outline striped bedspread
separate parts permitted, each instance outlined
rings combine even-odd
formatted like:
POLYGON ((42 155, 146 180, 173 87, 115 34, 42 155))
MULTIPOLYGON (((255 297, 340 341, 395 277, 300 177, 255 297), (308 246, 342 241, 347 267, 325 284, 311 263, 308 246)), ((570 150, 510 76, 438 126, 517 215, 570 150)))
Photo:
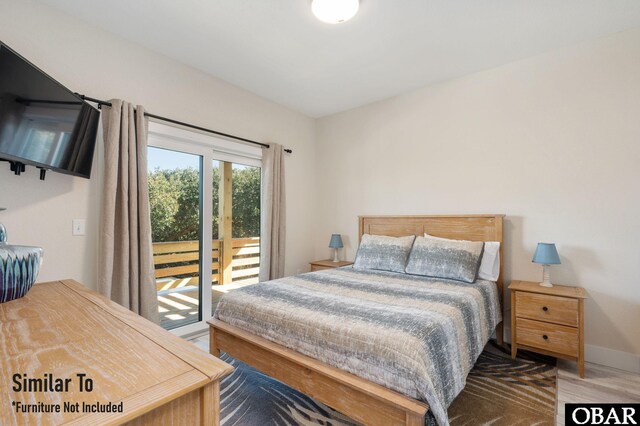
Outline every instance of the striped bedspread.
POLYGON ((270 281, 236 290, 225 295, 219 303, 214 316, 225 322, 416 399, 426 401, 439 425, 448 425, 447 408, 464 387, 466 377, 501 319, 497 287, 494 282, 484 281, 467 284, 396 273, 369 270, 365 271, 346 267, 319 271, 270 281))

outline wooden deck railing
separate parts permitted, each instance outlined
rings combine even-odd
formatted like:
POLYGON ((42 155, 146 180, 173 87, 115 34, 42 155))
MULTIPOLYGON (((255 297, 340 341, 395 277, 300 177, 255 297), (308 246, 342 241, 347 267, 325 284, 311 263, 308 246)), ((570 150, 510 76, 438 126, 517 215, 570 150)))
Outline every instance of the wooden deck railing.
MULTIPOLYGON (((157 291, 196 285, 199 281, 199 241, 185 241, 183 242, 166 242, 153 244, 154 262, 157 291)), ((260 238, 252 238, 232 239, 232 249, 231 274, 233 283, 241 283, 246 284, 258 282, 260 255, 260 238)), ((221 265, 223 257, 221 240, 212 240, 212 284, 230 284, 223 282, 222 272, 226 265, 221 265)))

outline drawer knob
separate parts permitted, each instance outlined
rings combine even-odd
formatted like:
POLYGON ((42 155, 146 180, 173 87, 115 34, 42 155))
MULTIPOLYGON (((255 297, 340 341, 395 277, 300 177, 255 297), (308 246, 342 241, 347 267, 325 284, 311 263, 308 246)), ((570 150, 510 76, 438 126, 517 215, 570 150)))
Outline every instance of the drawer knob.
POLYGON ((548 307, 545 306, 541 309, 546 312, 548 311, 548 307))
POLYGON ((547 336, 546 334, 542 336, 544 340, 548 340, 548 334, 547 336))

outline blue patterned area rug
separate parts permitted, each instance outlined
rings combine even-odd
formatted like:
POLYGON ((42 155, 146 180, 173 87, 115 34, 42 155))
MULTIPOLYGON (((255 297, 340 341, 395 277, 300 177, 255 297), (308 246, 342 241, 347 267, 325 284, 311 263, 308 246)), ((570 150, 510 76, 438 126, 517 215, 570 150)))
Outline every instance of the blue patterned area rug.
MULTIPOLYGON (((555 359, 521 351, 515 361, 506 350, 490 341, 467 378, 467 386, 448 409, 451 426, 488 424, 497 425, 553 425, 555 420, 556 378, 555 359)), ((353 420, 293 389, 222 353, 222 359, 234 366, 237 370, 221 381, 221 424, 225 426, 300 425, 308 426, 313 425, 358 425, 353 420)), ((429 418, 427 424, 434 424, 433 418, 429 418)))

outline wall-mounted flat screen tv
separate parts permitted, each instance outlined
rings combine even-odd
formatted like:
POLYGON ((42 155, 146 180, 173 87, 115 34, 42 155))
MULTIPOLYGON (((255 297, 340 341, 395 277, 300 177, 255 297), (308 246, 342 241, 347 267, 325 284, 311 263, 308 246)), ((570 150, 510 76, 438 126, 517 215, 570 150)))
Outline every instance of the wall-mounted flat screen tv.
POLYGON ((0 158, 14 162, 39 167, 86 178, 90 177, 99 119, 99 111, 30 63, 5 45, 0 42, 0 158))

